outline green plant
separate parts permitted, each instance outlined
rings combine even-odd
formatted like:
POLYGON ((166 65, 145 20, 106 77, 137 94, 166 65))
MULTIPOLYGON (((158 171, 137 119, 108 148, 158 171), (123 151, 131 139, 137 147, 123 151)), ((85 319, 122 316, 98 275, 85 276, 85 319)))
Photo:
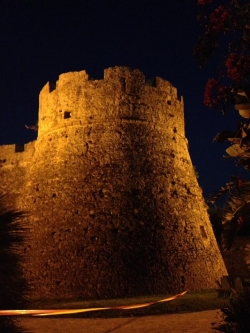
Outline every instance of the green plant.
POLYGON ((221 245, 224 250, 230 250, 232 246, 234 240, 237 235, 241 235, 250 236, 250 181, 245 181, 239 177, 232 177, 232 181, 228 183, 218 191, 214 192, 208 199, 208 203, 209 202, 213 204, 223 195, 227 195, 227 202, 225 206, 220 209, 220 214, 219 218, 221 221, 221 234, 220 241, 221 245))
MULTIPOLYGON (((245 236, 250 235, 250 182, 245 181, 239 177, 232 177, 232 181, 228 183, 218 191, 214 193, 210 196, 209 201, 213 203, 217 201, 222 195, 228 195, 227 203, 223 208, 217 209, 210 209, 210 219, 215 223, 215 217, 217 218, 217 225, 219 224, 218 220, 221 220, 221 228, 219 242, 222 250, 230 250, 232 246, 236 236, 244 235, 245 236), (212 210, 215 216, 211 213, 212 210)), ((224 295, 231 295, 230 302, 228 306, 221 309, 224 315, 226 323, 220 326, 219 330, 228 333, 250 333, 250 289, 249 284, 243 281, 243 291, 237 291, 233 283, 229 281, 229 290, 222 290, 224 295)), ((250 271, 250 244, 248 244, 245 249, 245 261, 250 271)))
MULTIPOLYGON (((197 4, 201 10, 198 18, 204 30, 204 34, 199 38, 194 51, 198 64, 202 67, 213 57, 217 55, 216 61, 218 68, 216 75, 208 79, 204 94, 204 105, 216 109, 221 108, 224 115, 228 105, 234 105, 242 117, 246 117, 250 102, 250 28, 249 24, 250 4, 249 0, 228 0, 221 3, 213 0, 198 0, 197 4)), ((210 196, 209 202, 213 204, 223 195, 228 195, 227 203, 221 212, 221 221, 222 229, 220 235, 220 245, 223 250, 230 250, 236 236, 250 234, 250 181, 244 181, 239 177, 232 177, 232 181, 210 196)), ((250 170, 250 119, 242 120, 240 125, 236 131, 226 130, 217 134, 213 141, 222 143, 228 140, 232 145, 226 149, 227 158, 237 160, 237 165, 242 165, 245 169, 250 170)), ((246 289, 243 293, 236 293, 231 300, 231 305, 223 310, 228 322, 223 332, 250 332, 250 299, 249 290, 246 289)), ((250 264, 250 246, 246 252, 246 262, 250 264)))
POLYGON ((250 331, 250 290, 249 286, 245 286, 245 290, 239 294, 234 291, 234 293, 230 300, 230 305, 221 309, 224 315, 224 319, 227 323, 220 326, 220 331, 230 333, 249 333, 250 331))
MULTIPOLYGON (((213 140, 213 142, 223 143, 228 140, 231 144, 226 150, 227 155, 223 157, 232 159, 237 160, 237 164, 238 166, 242 165, 246 170, 250 170, 250 118, 246 120, 242 119, 238 127, 237 131, 234 132, 230 130, 225 130, 218 133, 213 140)), ((248 100, 246 104, 250 106, 250 85, 248 88, 249 92, 248 93, 248 100)), ((237 104, 235 107, 237 108, 237 104)))
POLYGON ((200 67, 203 67, 213 56, 216 60, 213 65, 217 63, 218 67, 215 77, 208 80, 204 94, 204 104, 212 109, 221 107, 224 114, 227 106, 234 102, 235 95, 249 82, 250 74, 250 31, 249 20, 250 4, 248 0, 229 0, 220 2, 212 0, 197 0, 199 11, 197 18, 203 29, 204 33, 200 36, 194 49, 194 54, 200 67))

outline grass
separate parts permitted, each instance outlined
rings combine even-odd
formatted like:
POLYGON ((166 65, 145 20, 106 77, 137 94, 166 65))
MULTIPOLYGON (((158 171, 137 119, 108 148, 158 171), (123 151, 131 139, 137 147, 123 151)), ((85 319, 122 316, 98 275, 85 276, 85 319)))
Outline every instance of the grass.
MULTIPOLYGON (((174 300, 168 302, 158 303, 152 305, 144 308, 127 310, 115 310, 110 309, 106 310, 74 314, 61 315, 61 317, 90 318, 103 318, 126 317, 169 314, 195 312, 222 308, 222 307, 229 305, 229 299, 219 298, 217 290, 204 290, 202 291, 190 292, 174 300)), ((113 307, 123 305, 128 305, 144 303, 164 299, 173 295, 159 295, 151 296, 136 297, 134 298, 102 300, 71 300, 73 301, 65 300, 60 300, 50 301, 42 300, 30 303, 28 308, 37 309, 78 309, 104 307, 113 307)))

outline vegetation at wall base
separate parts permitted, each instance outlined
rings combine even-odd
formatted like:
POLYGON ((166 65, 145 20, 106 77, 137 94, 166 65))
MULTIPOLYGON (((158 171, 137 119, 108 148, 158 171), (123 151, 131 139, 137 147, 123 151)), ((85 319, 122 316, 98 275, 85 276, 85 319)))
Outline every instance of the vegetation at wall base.
POLYGON ((250 289, 248 286, 242 293, 238 293, 234 292, 234 295, 231 297, 229 306, 225 307, 221 309, 224 315, 224 319, 227 323, 219 327, 220 331, 228 333, 250 333, 250 289))
MULTIPOLYGON (((25 228, 22 223, 23 212, 12 210, 11 199, 6 195, 0 195, 0 309, 6 310, 7 309, 15 309, 25 307, 26 301, 24 296, 27 289, 27 287, 21 273, 20 264, 20 257, 18 254, 18 249, 24 238, 25 228)), ((12 317, 4 317, 0 316, 0 323, 1 333, 25 333, 25 330, 19 325, 17 320, 12 317)))
MULTIPOLYGON (((217 134, 213 142, 223 143, 228 140, 232 144, 226 150, 226 158, 236 160, 238 165, 250 171, 250 69, 250 27, 249 23, 250 9, 250 0, 229 0, 225 1, 203 0, 198 0, 197 4, 200 10, 198 17, 204 32, 200 37, 194 50, 194 54, 201 68, 213 57, 218 68, 208 80, 204 93, 204 104, 213 109, 221 109, 223 115, 231 104, 239 113, 242 119, 235 132, 227 129, 217 134)), ((240 235, 250 235, 250 180, 244 180, 240 177, 232 177, 231 181, 211 195, 208 201, 213 204, 223 195, 229 195, 226 205, 221 209, 210 210, 210 217, 219 244, 222 250, 226 251, 230 250, 236 237, 240 235)), ((236 293, 231 297, 229 306, 222 308, 227 323, 221 327, 221 331, 229 333, 250 333, 250 290, 247 285, 243 291, 236 293)), ((250 269, 250 244, 246 249, 245 261, 250 269)))

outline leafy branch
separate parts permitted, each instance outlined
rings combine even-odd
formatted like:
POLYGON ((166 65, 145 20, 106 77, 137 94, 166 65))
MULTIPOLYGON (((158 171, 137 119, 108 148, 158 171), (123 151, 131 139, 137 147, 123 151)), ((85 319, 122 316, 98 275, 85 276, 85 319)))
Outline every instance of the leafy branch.
POLYGON ((208 199, 208 202, 213 204, 223 195, 228 194, 227 205, 222 209, 221 222, 222 220, 223 230, 221 236, 221 245, 224 250, 230 250, 232 246, 234 240, 237 234, 243 229, 245 233, 250 233, 250 181, 245 181, 239 177, 232 177, 232 181, 228 183, 218 191, 213 193, 208 199))

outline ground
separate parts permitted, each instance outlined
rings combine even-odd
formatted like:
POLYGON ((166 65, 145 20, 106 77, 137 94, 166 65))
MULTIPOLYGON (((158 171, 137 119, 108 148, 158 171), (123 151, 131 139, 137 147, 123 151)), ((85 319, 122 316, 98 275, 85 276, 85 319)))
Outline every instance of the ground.
POLYGON ((101 318, 90 318, 86 319, 76 318, 64 318, 63 316, 59 318, 47 317, 40 318, 32 317, 21 318, 20 321, 22 325, 34 333, 112 333, 126 333, 130 332, 137 333, 213 333, 220 332, 215 328, 223 323, 222 314, 220 310, 211 310, 207 311, 179 314, 172 314, 156 316, 133 317, 121 318, 109 318, 105 319, 101 318))

